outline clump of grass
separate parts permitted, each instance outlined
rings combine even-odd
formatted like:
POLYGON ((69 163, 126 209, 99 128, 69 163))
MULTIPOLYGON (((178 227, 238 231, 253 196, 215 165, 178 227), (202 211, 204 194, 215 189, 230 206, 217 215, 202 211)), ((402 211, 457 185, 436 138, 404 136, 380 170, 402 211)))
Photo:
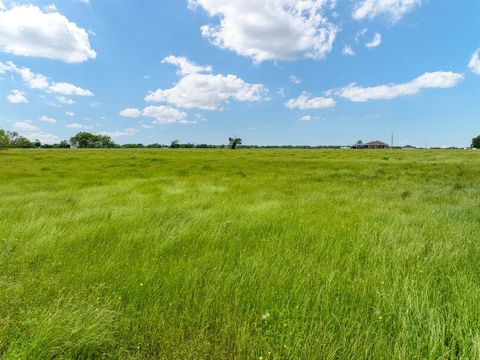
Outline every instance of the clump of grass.
POLYGON ((10 325, 10 342, 3 346, 4 358, 33 359, 51 359, 58 358, 85 359, 101 357, 114 347, 115 330, 117 319, 112 311, 95 307, 91 304, 83 304, 77 300, 57 300, 45 308, 41 307, 32 309, 27 317, 25 317, 14 326, 10 325))

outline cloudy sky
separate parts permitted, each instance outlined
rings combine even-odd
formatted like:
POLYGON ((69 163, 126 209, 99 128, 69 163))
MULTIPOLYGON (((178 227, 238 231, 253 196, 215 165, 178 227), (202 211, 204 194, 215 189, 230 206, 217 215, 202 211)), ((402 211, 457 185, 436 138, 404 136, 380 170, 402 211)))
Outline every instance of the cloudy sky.
POLYGON ((0 0, 0 127, 46 142, 57 142, 83 130, 110 135, 119 143, 168 143, 174 139, 196 143, 224 143, 229 136, 241 136, 247 144, 318 144, 337 145, 350 144, 359 139, 389 141, 392 132, 397 145, 466 146, 474 135, 480 134, 480 0, 120 0, 116 1, 94 0, 0 0))

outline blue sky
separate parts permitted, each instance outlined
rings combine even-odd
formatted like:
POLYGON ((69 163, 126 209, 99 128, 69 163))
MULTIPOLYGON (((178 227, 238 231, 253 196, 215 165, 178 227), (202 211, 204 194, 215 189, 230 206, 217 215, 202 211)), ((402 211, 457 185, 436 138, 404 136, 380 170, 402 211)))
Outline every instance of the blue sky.
POLYGON ((389 141, 393 132, 396 145, 468 146, 472 137, 480 134, 480 2, 475 0, 142 0, 105 1, 101 0, 19 1, 0 0, 0 127, 51 143, 66 139, 80 130, 111 135, 117 143, 167 143, 176 138, 182 142, 222 144, 231 136, 240 136, 246 144, 349 145, 360 139, 389 141))

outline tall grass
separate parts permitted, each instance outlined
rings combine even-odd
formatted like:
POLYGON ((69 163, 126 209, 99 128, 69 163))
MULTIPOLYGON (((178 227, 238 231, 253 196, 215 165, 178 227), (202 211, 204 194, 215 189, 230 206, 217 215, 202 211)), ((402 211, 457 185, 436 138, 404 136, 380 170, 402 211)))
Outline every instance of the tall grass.
POLYGON ((454 151, 210 150, 90 150, 0 151, 0 359, 102 358, 111 359, 400 359, 480 359, 480 156, 474 152, 454 151))

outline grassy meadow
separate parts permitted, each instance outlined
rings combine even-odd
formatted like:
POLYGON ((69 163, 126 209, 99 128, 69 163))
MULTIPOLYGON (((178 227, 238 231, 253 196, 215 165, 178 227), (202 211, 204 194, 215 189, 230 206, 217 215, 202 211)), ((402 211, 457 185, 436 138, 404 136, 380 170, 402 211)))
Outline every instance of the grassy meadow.
POLYGON ((0 359, 480 359, 480 152, 453 150, 246 150, 14 150, 0 151, 0 359))

